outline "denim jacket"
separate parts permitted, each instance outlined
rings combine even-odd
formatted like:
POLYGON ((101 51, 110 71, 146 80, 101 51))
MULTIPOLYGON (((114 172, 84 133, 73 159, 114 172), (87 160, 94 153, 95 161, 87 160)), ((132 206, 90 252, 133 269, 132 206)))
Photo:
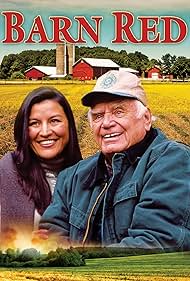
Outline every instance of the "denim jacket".
POLYGON ((94 221, 97 215, 98 210, 101 210, 100 242, 104 246, 153 249, 177 249, 190 250, 190 148, 182 144, 168 140, 163 133, 154 128, 156 135, 153 140, 144 147, 144 150, 139 157, 133 157, 131 150, 121 153, 116 153, 112 159, 113 175, 108 182, 103 175, 103 155, 100 153, 81 161, 72 167, 66 169, 59 174, 52 204, 47 209, 44 214, 40 223, 40 228, 44 228, 57 233, 73 245, 78 243, 84 246, 93 242, 94 221))

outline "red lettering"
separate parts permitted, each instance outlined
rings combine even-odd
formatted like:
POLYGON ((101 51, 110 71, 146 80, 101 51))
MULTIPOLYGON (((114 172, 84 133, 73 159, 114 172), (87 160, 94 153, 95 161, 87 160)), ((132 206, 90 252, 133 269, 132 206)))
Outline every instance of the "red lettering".
POLYGON ((83 28, 87 33, 91 38, 97 45, 99 42, 100 24, 100 23, 103 18, 102 16, 97 16, 91 17, 95 22, 95 31, 93 28, 89 23, 85 17, 83 16, 75 16, 74 18, 78 21, 79 25, 78 26, 78 38, 77 42, 80 43, 84 43, 88 42, 83 38, 83 28))
POLYGON ((178 43, 182 41, 186 38, 188 32, 188 28, 186 23, 180 18, 173 16, 174 17, 170 16, 166 17, 164 16, 160 18, 164 21, 164 38, 162 41, 162 43, 178 43), (178 35, 174 38, 172 35, 172 24, 174 23, 177 25, 178 29, 178 35))
POLYGON ((160 39, 160 35, 158 31, 157 33, 157 26, 159 22, 159 18, 154 16, 155 17, 138 17, 138 18, 141 22, 141 41, 140 39, 139 43, 159 43, 160 39), (150 32, 154 38, 152 39, 150 39, 150 32), (152 26, 151 24, 152 21, 152 26))
POLYGON ((131 29, 132 26, 134 22, 134 15, 129 12, 115 12, 111 13, 115 16, 115 24, 116 22, 115 28, 115 32, 116 36, 115 37, 113 41, 112 39, 112 43, 126 43, 129 41, 132 43, 138 43, 138 41, 135 37, 131 29), (125 34, 125 38, 124 40, 124 36, 125 34), (128 37, 128 41, 127 39, 128 37), (125 22, 127 23, 124 23, 125 22))
POLYGON ((38 17, 34 18, 33 24, 27 40, 24 42, 29 43, 47 43, 49 42, 46 32, 41 16, 36 16, 38 17), (41 39, 37 41, 36 38, 34 41, 33 36, 38 34, 41 39))
POLYGON ((23 28, 22 29, 22 25, 24 21, 24 17, 21 13, 13 11, 5 11, 1 13, 5 16, 5 39, 1 42, 6 43, 19 43, 23 42, 25 34, 25 32, 23 28))
MULTIPOLYGON (((91 16, 92 23, 84 16, 74 16, 77 26, 77 30, 73 33, 76 37, 76 39, 73 37, 71 32, 72 22, 68 17, 62 16, 52 16, 48 18, 52 21, 52 38, 49 40, 42 17, 39 15, 34 18, 32 24, 31 28, 28 33, 29 34, 25 42, 25 31, 23 25, 25 19, 22 13, 15 11, 4 11, 0 13, 5 17, 5 38, 1 41, 4 43, 60 43, 67 42, 72 44, 77 43, 87 43, 85 35, 89 36, 92 41, 96 44, 100 43, 100 35, 101 21, 103 20, 103 16, 91 16)), ((133 32, 134 28, 135 19, 132 13, 125 11, 116 11, 112 13, 115 19, 115 37, 112 41, 112 43, 126 43, 130 42, 135 44, 140 43, 179 43, 186 38, 188 31, 188 27, 184 20, 178 17, 172 16, 141 16, 137 17, 140 25, 140 34, 138 39, 133 32), (163 30, 158 32, 158 28, 163 30), (159 27, 160 21, 162 26, 159 27)))
POLYGON ((48 18, 53 21, 53 37, 52 42, 57 43, 65 42, 66 41, 69 43, 76 43, 76 42, 71 36, 68 30, 69 30, 72 25, 72 21, 68 18, 63 16, 58 17, 53 16, 48 18), (60 25, 63 24, 63 26, 60 25))

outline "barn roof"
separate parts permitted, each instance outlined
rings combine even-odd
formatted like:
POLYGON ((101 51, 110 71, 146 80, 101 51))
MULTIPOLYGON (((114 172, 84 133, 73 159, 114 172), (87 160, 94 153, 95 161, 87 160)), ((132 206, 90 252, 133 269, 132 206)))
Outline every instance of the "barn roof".
POLYGON ((160 66, 156 65, 153 65, 153 66, 146 69, 146 71, 147 71, 157 68, 155 69, 161 70, 160 66))
POLYGON ((128 68, 120 67, 119 70, 125 71, 133 73, 138 73, 140 72, 134 69, 130 68, 128 68))
POLYGON ((84 61, 90 65, 90 66, 97 67, 119 67, 119 65, 114 62, 110 59, 106 59, 94 58, 81 58, 77 61, 76 61, 74 65, 78 64, 80 61, 84 61))
POLYGON ((33 66, 31 67, 25 71, 25 73, 31 70, 31 69, 35 69, 34 68, 43 73, 47 75, 55 75, 56 73, 56 67, 48 66, 33 66))

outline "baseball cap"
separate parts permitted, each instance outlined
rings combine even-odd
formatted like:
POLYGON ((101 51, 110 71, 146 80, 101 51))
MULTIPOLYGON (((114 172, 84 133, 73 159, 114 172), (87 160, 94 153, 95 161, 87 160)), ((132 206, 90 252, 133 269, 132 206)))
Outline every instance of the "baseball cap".
POLYGON ((106 96, 109 97, 115 97, 130 98, 138 100, 144 104, 146 107, 147 105, 147 101, 146 94, 142 86, 141 87, 141 82, 139 78, 134 74, 131 73, 124 70, 110 70, 98 78, 95 86, 93 90, 82 97, 82 104, 85 106, 91 106, 96 103, 96 101, 104 100, 102 99, 106 96))

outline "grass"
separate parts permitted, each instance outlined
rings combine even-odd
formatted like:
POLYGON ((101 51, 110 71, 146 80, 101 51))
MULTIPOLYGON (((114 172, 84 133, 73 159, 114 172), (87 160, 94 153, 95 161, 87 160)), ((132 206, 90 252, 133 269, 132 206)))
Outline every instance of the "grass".
MULTIPOLYGON (((158 254, 135 256, 125 257, 106 259, 102 259, 88 260, 89 270, 95 272, 104 272, 104 274, 107 272, 111 272, 119 274, 134 275, 146 275, 150 276, 150 275, 173 276, 190 276, 190 269, 189 265, 190 261, 190 255, 182 253, 170 253, 168 254, 158 254)), ((80 272, 86 269, 85 268, 81 268, 80 272)))
MULTIPOLYGON (((0 273, 0 281, 5 272, 7 277, 9 273, 14 280, 17 280, 15 276, 25 277, 27 279, 17 279, 20 280, 42 280, 46 281, 55 280, 92 280, 96 281, 101 280, 142 280, 140 281, 149 280, 149 281, 156 280, 190 280, 189 276, 190 276, 190 253, 168 253, 166 254, 159 254, 134 256, 115 258, 106 258, 87 260, 86 262, 86 266, 65 268, 50 268, 42 269, 44 268, 34 269, 11 269, 9 270, 1 268, 0 273)), ((11 280, 9 278, 5 281, 11 280)))

